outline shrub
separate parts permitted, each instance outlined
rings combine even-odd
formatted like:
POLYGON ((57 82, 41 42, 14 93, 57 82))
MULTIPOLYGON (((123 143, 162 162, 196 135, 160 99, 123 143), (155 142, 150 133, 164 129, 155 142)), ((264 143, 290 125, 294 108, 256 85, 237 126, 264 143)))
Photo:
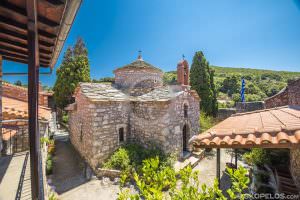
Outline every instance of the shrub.
POLYGON ((119 170, 125 170, 129 168, 130 162, 129 156, 127 150, 123 148, 122 147, 118 149, 104 165, 103 167, 106 168, 111 168, 119 170))
MULTIPOLYGON (((215 179, 213 187, 208 187, 204 184, 200 186, 199 177, 199 171, 192 171, 192 168, 189 166, 181 170, 176 175, 175 170, 169 167, 163 167, 160 163, 158 157, 144 160, 143 162, 141 175, 134 173, 134 180, 138 188, 137 194, 131 194, 128 189, 121 189, 118 199, 121 200, 137 200, 141 199, 150 200, 160 200, 164 199, 181 200, 197 200, 201 199, 206 200, 214 199, 225 200, 227 199, 219 188, 217 179, 215 179), (169 192, 162 192, 165 190, 169 190, 169 192)), ((232 183, 231 188, 227 190, 227 193, 230 197, 230 199, 239 199, 243 200, 251 197, 245 191, 247 188, 249 183, 249 179, 246 175, 248 171, 242 167, 240 167, 236 170, 226 168, 231 179, 232 183)))
POLYGON ((52 156, 47 155, 49 156, 47 156, 46 167, 46 174, 48 175, 52 174, 53 170, 53 163, 52 156))
POLYGON ((267 150, 262 148, 254 148, 249 152, 244 154, 243 157, 248 164, 261 166, 265 164, 270 164, 270 158, 269 154, 267 150))
POLYGON ((166 156, 160 148, 159 148, 154 144, 150 144, 149 143, 148 148, 146 148, 139 144, 133 143, 129 144, 126 144, 121 147, 116 151, 113 154, 103 165, 104 168, 114 169, 123 170, 121 171, 127 170, 132 167, 136 170, 140 170, 143 160, 150 158, 154 158, 158 156, 160 160, 160 164, 167 166, 171 166, 173 157, 171 156, 166 156))
POLYGON ((207 130, 213 126, 214 126, 215 122, 216 123, 213 117, 207 115, 203 112, 201 112, 200 115, 200 130, 201 128, 200 132, 203 132, 207 130))
POLYGON ((64 114, 62 117, 62 122, 66 124, 68 123, 69 118, 68 114, 64 114))

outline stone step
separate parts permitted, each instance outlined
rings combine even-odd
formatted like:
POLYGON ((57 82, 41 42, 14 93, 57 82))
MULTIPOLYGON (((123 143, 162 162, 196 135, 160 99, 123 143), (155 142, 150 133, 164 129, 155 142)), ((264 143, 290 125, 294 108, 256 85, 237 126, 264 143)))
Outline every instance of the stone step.
POLYGON ((190 165, 193 168, 200 162, 203 157, 202 155, 203 155, 202 153, 194 154, 195 153, 190 153, 189 156, 184 159, 185 160, 178 161, 174 164, 174 168, 176 172, 177 172, 186 167, 190 165))

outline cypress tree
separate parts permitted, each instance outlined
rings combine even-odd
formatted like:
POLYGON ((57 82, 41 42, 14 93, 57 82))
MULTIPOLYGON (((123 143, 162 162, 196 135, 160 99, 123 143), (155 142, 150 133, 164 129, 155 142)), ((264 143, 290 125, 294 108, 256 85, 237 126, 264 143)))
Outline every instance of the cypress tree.
POLYGON ((216 116, 217 112, 217 102, 216 95, 217 97, 216 89, 214 83, 214 71, 210 69, 209 64, 204 56, 203 51, 199 51, 194 54, 193 60, 190 71, 190 80, 191 88, 197 91, 197 92, 201 99, 200 106, 201 110, 205 112, 206 114, 216 116))
POLYGON ((87 49, 82 39, 79 38, 73 48, 69 47, 64 54, 63 60, 61 65, 57 70, 56 75, 57 73, 57 78, 53 89, 54 91, 54 98, 57 106, 62 109, 68 104, 72 103, 72 96, 79 82, 90 82, 90 67, 88 57, 87 49))

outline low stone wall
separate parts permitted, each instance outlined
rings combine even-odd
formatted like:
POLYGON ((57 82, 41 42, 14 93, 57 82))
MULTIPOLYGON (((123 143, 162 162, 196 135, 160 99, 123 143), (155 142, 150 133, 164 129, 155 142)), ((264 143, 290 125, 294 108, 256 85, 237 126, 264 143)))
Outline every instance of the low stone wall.
POLYGON ((284 88, 284 89, 280 91, 280 92, 275 95, 271 97, 266 99, 265 102, 266 109, 267 108, 279 107, 281 106, 288 105, 288 92, 287 88, 284 88))
POLYGON ((119 178, 121 174, 121 171, 117 170, 109 169, 98 168, 96 171, 96 175, 98 178, 107 177, 111 179, 109 180, 114 180, 115 178, 119 178))
POLYGON ((233 114, 236 114, 236 108, 222 108, 218 109, 218 114, 217 116, 218 120, 223 120, 229 117, 233 114))
POLYGON ((300 190, 300 148, 296 148, 298 149, 290 149, 290 170, 296 184, 299 190, 300 190))
POLYGON ((266 99, 265 102, 266 108, 279 107, 279 106, 292 105, 300 105, 300 79, 296 79, 298 80, 293 80, 288 82, 288 86, 282 90, 277 94, 271 97, 266 99))
POLYGON ((265 109, 265 105, 264 101, 258 101, 254 102, 237 102, 236 105, 236 109, 237 113, 248 112, 252 111, 265 109))

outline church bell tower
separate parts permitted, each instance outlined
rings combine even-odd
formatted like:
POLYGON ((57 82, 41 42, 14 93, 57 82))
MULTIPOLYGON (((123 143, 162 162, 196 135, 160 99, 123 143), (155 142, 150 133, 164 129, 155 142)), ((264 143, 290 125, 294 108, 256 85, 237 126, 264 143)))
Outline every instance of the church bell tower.
POLYGON ((184 56, 183 54, 183 58, 177 65, 177 83, 181 85, 189 85, 189 65, 187 61, 187 59, 186 61, 184 56))

